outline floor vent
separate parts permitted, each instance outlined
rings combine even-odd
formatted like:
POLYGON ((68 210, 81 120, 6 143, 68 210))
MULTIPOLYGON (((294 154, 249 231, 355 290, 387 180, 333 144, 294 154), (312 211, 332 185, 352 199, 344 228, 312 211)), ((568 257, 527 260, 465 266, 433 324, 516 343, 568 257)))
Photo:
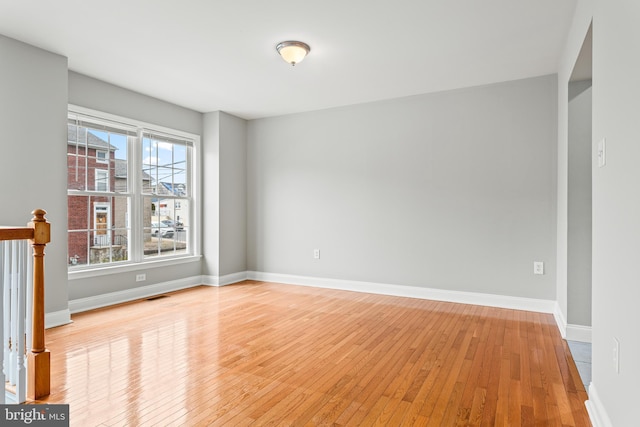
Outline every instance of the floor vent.
POLYGON ((158 295, 145 299, 148 301, 152 301, 160 299, 170 297, 167 295, 158 295))

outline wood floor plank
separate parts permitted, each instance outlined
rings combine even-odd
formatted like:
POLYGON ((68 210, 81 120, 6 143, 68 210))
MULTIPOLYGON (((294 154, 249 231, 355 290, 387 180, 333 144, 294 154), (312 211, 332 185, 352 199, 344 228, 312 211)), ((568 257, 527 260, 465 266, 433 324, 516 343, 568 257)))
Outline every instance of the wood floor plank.
POLYGON ((201 287, 167 294, 166 298, 139 301, 74 315, 74 323, 46 331, 47 345, 52 354, 51 395, 39 403, 70 403, 71 426, 219 426, 268 425, 355 426, 366 425, 413 426, 547 425, 590 426, 584 403, 587 396, 566 343, 561 338, 551 315, 514 310, 251 281, 219 288, 201 287))
POLYGON ((425 371, 424 380, 422 375, 416 378, 420 381, 415 383, 418 390, 412 400, 413 404, 404 418, 404 422, 407 426, 417 422, 419 418, 429 421, 429 415, 434 406, 429 402, 429 398, 434 399, 440 388, 437 382, 437 379, 441 371, 440 366, 448 354, 447 337, 454 328, 459 317, 450 315, 464 308, 453 305, 441 304, 440 308, 443 312, 445 317, 438 324, 430 341, 430 345, 426 350, 427 357, 424 362, 422 368, 425 371))

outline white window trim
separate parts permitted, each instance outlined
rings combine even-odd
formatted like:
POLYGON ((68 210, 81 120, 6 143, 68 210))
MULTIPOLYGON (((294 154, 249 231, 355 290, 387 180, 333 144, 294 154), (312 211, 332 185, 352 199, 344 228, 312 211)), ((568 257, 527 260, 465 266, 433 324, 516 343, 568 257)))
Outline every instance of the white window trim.
POLYGON ((77 280, 100 276, 147 270, 147 269, 152 268, 183 264, 201 261, 202 255, 184 255, 169 258, 159 257, 139 263, 126 262, 115 264, 103 264, 99 267, 80 269, 68 270, 68 280, 77 280))
POLYGON ((97 163, 108 164, 109 162, 109 151, 103 150, 97 150, 96 148, 96 155, 95 153, 96 161, 97 163), (104 157, 103 158, 99 157, 98 153, 104 153, 104 157))
MULTIPOLYGON (((145 259, 140 247, 142 243, 142 233, 137 233, 139 238, 133 238, 129 241, 131 249, 130 260, 115 264, 80 266, 68 266, 68 276, 70 280, 139 270, 152 267, 193 262, 201 260, 201 241, 202 219, 199 213, 202 200, 201 177, 202 172, 199 163, 199 157, 201 153, 201 139, 200 135, 195 134, 95 110, 75 105, 68 104, 68 113, 76 113, 94 118, 117 123, 129 128, 134 127, 139 129, 138 137, 141 137, 142 129, 155 131, 188 139, 193 141, 194 156, 191 165, 191 202, 190 210, 193 225, 188 228, 188 239, 191 243, 191 254, 159 256, 145 259)), ((140 176, 141 170, 133 166, 130 183, 135 186, 134 194, 141 194, 142 186, 140 176)), ((134 149, 133 144, 128 144, 128 157, 135 166, 141 162, 139 150, 134 149)), ((131 230, 143 230, 142 215, 130 215, 132 225, 131 230)), ((132 197, 132 212, 141 212, 143 197, 132 197)))
POLYGON ((110 183, 109 170, 107 169, 100 169, 96 168, 95 171, 95 185, 94 187, 95 191, 104 192, 110 192, 110 183), (103 190, 98 188, 100 183, 102 182, 103 179, 105 184, 105 189, 103 190), (103 175, 100 178, 99 175, 103 175))

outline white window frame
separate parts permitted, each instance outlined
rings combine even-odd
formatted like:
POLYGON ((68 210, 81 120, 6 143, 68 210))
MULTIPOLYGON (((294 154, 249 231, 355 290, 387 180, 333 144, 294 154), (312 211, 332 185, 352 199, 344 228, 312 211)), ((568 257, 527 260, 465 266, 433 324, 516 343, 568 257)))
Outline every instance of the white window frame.
POLYGON ((95 159, 97 163, 108 164, 109 162, 109 152, 105 150, 97 150, 96 148, 95 155, 96 159, 95 159), (104 155, 101 158, 100 153, 104 155))
POLYGON ((95 173, 95 183, 94 190, 100 192, 110 192, 110 184, 109 169, 99 169, 94 169, 95 173), (99 184, 101 184, 104 183, 104 189, 99 188, 99 184))
MULTIPOLYGON (((165 266, 199 261, 201 257, 201 217, 200 213, 201 199, 201 171, 199 165, 199 158, 201 151, 201 139, 198 135, 161 126, 94 110, 79 106, 70 104, 68 108, 68 115, 77 114, 94 118, 97 124, 101 121, 122 124, 124 128, 138 128, 138 133, 135 143, 128 143, 128 170, 127 179, 129 190, 125 193, 119 193, 115 196, 131 196, 131 211, 127 217, 131 224, 131 238, 129 244, 129 260, 118 263, 111 263, 75 266, 69 265, 68 270, 69 280, 141 270, 158 265, 165 266), (143 224, 142 161, 141 154, 142 134, 149 131, 172 135, 192 141, 192 152, 190 164, 190 183, 191 193, 189 202, 190 224, 188 231, 188 254, 163 255, 149 258, 144 258, 143 247, 143 224)), ((87 193, 68 189, 68 195, 81 195, 87 193)))

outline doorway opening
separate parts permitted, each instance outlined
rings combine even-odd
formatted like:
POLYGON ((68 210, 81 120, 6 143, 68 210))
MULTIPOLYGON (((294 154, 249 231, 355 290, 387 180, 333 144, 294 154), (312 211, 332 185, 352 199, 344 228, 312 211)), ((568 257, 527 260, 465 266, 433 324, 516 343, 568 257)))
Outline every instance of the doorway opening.
POLYGON ((591 381, 591 343, 592 279, 592 174, 594 149, 592 139, 592 24, 586 35, 568 84, 568 139, 567 238, 567 339, 581 377, 586 389, 591 381))

